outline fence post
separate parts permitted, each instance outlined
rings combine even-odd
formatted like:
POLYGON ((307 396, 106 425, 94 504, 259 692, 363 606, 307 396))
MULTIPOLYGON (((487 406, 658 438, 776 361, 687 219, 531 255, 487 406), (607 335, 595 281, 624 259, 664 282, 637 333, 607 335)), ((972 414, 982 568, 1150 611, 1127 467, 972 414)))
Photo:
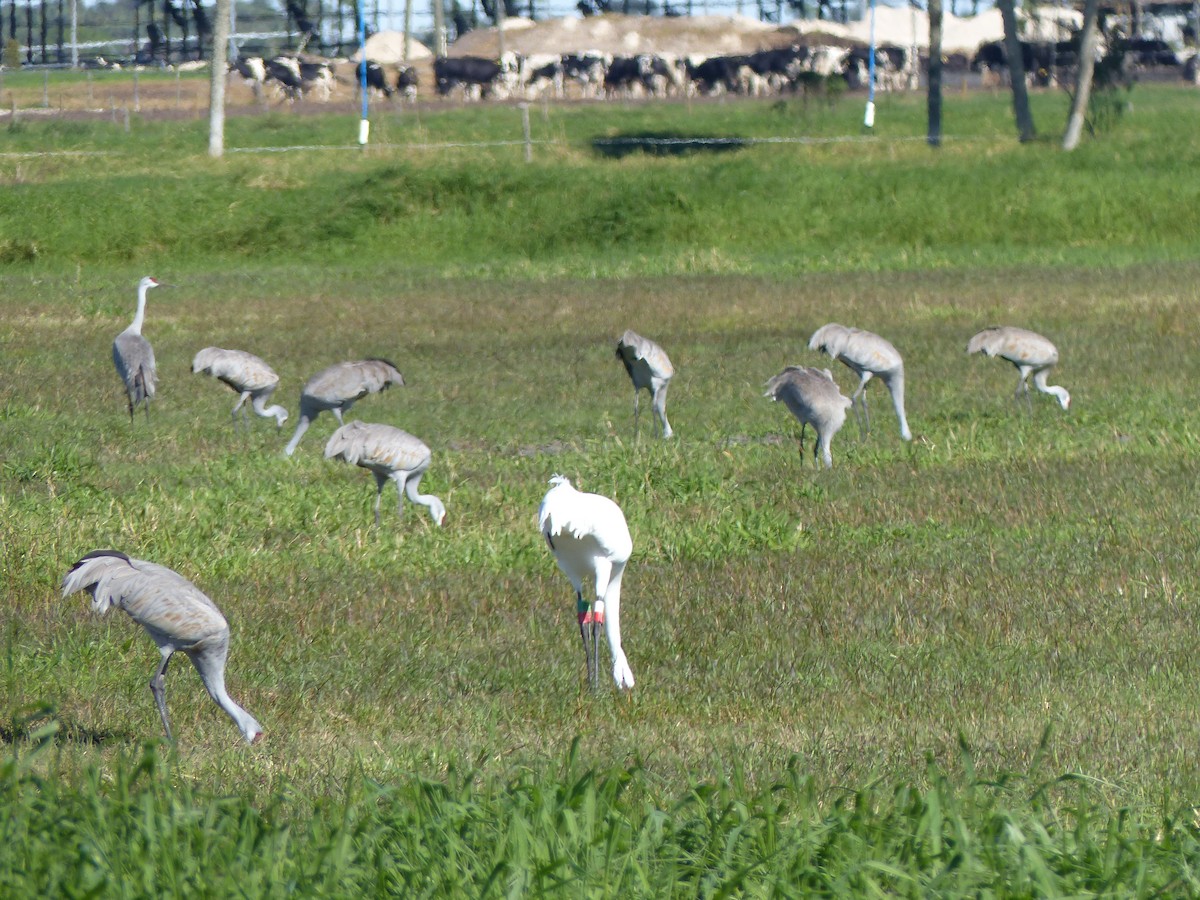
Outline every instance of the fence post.
POLYGON ((137 69, 135 67, 133 74, 133 107, 135 111, 140 112, 139 87, 139 77, 137 69))
POLYGON ((532 152, 531 133, 529 111, 529 104, 526 102, 522 102, 517 105, 521 113, 524 143, 524 158, 526 163, 532 162, 532 152))
POLYGON ((48 89, 49 71, 46 69, 43 70, 43 93, 42 104, 43 108, 50 108, 48 89))

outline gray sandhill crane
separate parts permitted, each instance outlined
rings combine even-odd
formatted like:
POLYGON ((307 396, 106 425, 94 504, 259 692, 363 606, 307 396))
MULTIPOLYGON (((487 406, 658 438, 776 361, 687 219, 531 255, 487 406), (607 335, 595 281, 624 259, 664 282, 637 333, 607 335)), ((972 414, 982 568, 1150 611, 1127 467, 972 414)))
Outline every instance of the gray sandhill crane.
POLYGON ((148 290, 158 286, 161 282, 147 275, 138 283, 136 314, 131 324, 117 336, 113 343, 112 350, 114 364, 126 390, 131 421, 133 421, 135 408, 139 405, 143 406, 148 421, 149 403, 155 396, 157 377, 156 363, 151 345, 141 333, 144 322, 148 290))
POLYGON ((102 614, 113 606, 120 608, 145 629, 158 647, 163 660, 150 683, 167 738, 172 739, 165 701, 165 677, 169 661, 176 651, 184 652, 192 662, 211 698, 231 718, 247 741, 253 743, 261 738, 263 729, 254 717, 228 696, 225 686, 224 675, 230 640, 229 626, 217 606, 191 582, 171 569, 112 550, 96 550, 87 554, 74 564, 62 581, 63 597, 85 589, 92 594, 92 610, 102 614))
POLYGON ((999 357, 1012 363, 1018 369, 1019 377, 1015 397, 1019 400, 1023 394, 1031 410, 1032 408, 1027 379, 1032 373, 1034 385, 1039 391, 1055 396, 1064 411, 1070 408, 1070 394, 1064 387, 1046 384, 1049 372, 1059 361, 1058 351, 1054 344, 1042 335, 1025 329, 1009 326, 985 328, 971 338, 967 346, 968 354, 981 352, 990 357, 999 357))
POLYGON ((249 399, 256 414, 261 417, 275 419, 280 428, 288 417, 287 410, 279 404, 266 405, 279 384, 279 377, 264 360, 245 351, 224 349, 217 347, 206 347, 196 354, 192 363, 192 372, 205 374, 217 378, 241 396, 233 408, 232 415, 235 431, 238 425, 238 410, 242 410, 242 421, 248 429, 248 414, 244 404, 249 399))
POLYGON ((830 322, 818 329, 810 338, 809 349, 824 352, 835 360, 840 360, 860 377, 860 384, 851 397, 852 403, 861 408, 860 424, 865 424, 865 431, 869 433, 870 423, 865 390, 871 378, 877 376, 884 384, 891 396, 903 440, 911 442, 912 436, 906 418, 904 404, 904 367, 902 357, 892 344, 878 335, 871 332, 830 322))
POLYGON ((599 687, 598 635, 601 624, 605 627, 613 664, 613 676, 618 688, 633 688, 634 677, 622 647, 620 625, 620 596, 622 576, 632 551, 632 540, 622 511, 616 503, 604 496, 577 491, 566 477, 555 475, 550 480, 551 487, 541 502, 538 517, 539 527, 560 568, 569 579, 575 591, 580 632, 585 652, 588 680, 592 688, 599 687))
POLYGON ((674 367, 662 347, 653 341, 643 337, 628 329, 616 344, 616 355, 622 362, 633 384, 635 392, 634 413, 636 437, 638 425, 640 390, 645 389, 651 393, 654 412, 662 427, 664 439, 672 437, 673 431, 667 419, 665 409, 667 390, 674 373, 674 367))
POLYGON ((852 400, 842 394, 828 369, 789 366, 767 382, 765 396, 784 403, 802 425, 800 442, 802 453, 804 432, 807 425, 812 424, 818 435, 813 451, 814 466, 818 453, 822 456, 826 469, 832 466, 830 444, 833 437, 844 424, 847 410, 852 406, 852 400))
POLYGON ((327 442, 324 454, 326 459, 338 459, 369 470, 374 474, 377 485, 377 496, 374 507, 376 527, 380 522, 380 502, 384 486, 390 478, 396 485, 400 512, 403 513, 403 498, 406 493, 412 503, 427 506, 436 525, 441 526, 446 512, 442 501, 434 495, 418 493, 419 484, 431 461, 431 451, 422 441, 407 432, 389 425, 354 421, 338 428, 327 442))
POLYGON ((356 401, 370 394, 383 391, 393 384, 404 385, 403 376, 390 361, 378 358, 338 363, 329 367, 310 378, 301 391, 300 402, 300 416, 296 431, 285 449, 285 454, 291 456, 311 422, 324 410, 332 411, 340 426, 344 424, 343 413, 349 411, 356 401))

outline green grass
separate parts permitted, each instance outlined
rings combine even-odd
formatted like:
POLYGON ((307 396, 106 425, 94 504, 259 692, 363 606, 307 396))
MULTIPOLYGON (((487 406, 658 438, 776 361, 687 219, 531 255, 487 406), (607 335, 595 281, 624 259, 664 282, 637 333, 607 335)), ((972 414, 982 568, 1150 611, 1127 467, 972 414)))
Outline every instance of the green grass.
MULTIPOLYGON (((0 885, 102 895, 400 893, 1053 895, 1195 893, 1198 697, 1194 634, 1198 424, 1186 392, 1200 375, 1191 329, 1199 280, 1187 173, 1196 150, 1178 115, 1191 93, 1141 90, 1118 130, 1071 156, 1010 138, 1004 97, 962 101, 978 137, 933 153, 918 142, 754 148, 714 158, 604 160, 586 149, 586 136, 648 127, 643 108, 550 110, 569 142, 528 168, 508 149, 475 160, 395 149, 362 154, 166 158, 193 126, 147 122, 104 162, 2 157, 0 303, 0 524, 5 594, 0 681, 7 839, 0 843, 0 885), (230 429, 231 391, 188 372, 193 353, 212 343, 263 355, 284 380, 276 399, 292 410, 305 377, 337 360, 377 355, 396 361, 408 385, 362 401, 352 415, 405 427, 434 448, 424 486, 447 503, 445 527, 385 496, 383 527, 371 528, 372 479, 320 456, 334 422, 320 417, 290 461, 279 452, 289 435, 258 419, 247 438, 230 429), (119 613, 99 619, 57 587, 74 560, 100 546, 173 566, 213 597, 233 624, 229 689, 266 727, 266 741, 247 748, 182 660, 172 667, 167 696, 179 745, 164 750, 147 684, 158 658, 149 639, 119 613), (585 692, 571 592, 535 530, 536 507, 555 471, 621 502, 634 538, 622 619, 637 686, 630 697, 585 692), (788 363, 829 364, 804 348, 812 330, 831 319, 884 333, 906 357, 912 445, 901 443, 881 388, 871 386, 874 432, 862 440, 852 420, 834 441, 834 469, 819 472, 795 450, 796 422, 761 396, 764 381, 788 363), (1012 401, 1013 369, 962 352, 974 330, 1004 321, 1038 329, 1059 343, 1071 412, 1038 395, 1031 415, 1012 401), (660 340, 679 369, 668 403, 677 440, 634 439, 628 386, 611 346, 627 326, 660 340), (129 422, 108 353, 147 270, 178 285, 151 292, 146 328, 162 380, 150 421, 129 422)), ((666 112, 745 134, 799 110, 731 104, 666 112)), ((491 110, 422 112, 422 128, 490 133, 491 110)), ((892 102, 919 135, 918 102, 892 102)), ((41 126, 29 123, 5 139, 33 143, 41 126)))

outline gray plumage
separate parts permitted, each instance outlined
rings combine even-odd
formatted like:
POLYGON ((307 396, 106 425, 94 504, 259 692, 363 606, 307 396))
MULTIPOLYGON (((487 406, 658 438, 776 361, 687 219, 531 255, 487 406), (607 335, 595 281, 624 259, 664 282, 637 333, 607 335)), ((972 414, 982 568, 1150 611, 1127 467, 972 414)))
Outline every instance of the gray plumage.
POLYGON ((389 479, 396 484, 400 512, 403 513, 403 498, 406 493, 411 502, 427 507, 436 525, 440 526, 445 516, 445 508, 439 497, 419 493, 419 484, 431 461, 431 451, 422 441, 407 432, 389 425, 354 421, 338 428, 328 441, 324 454, 327 459, 338 459, 371 471, 375 477, 377 485, 377 496, 374 507, 376 526, 380 521, 380 502, 384 486, 389 479))
POLYGON ((1018 400, 1023 395, 1032 409, 1027 380, 1032 373, 1034 386, 1041 392, 1055 396, 1063 410, 1069 409, 1071 395, 1064 387, 1046 384, 1049 371, 1059 362, 1059 353, 1054 344, 1042 335, 1019 327, 1003 326, 984 329, 971 338, 967 346, 968 354, 981 352, 990 357, 998 357, 1012 363, 1018 370, 1019 378, 1015 395, 1018 400))
POLYGON ((248 352, 214 347, 206 347, 198 352, 193 359, 192 372, 205 374, 216 378, 240 395, 237 404, 233 407, 232 414, 235 430, 238 423, 237 413, 241 408, 243 424, 248 425, 248 415, 244 405, 249 398, 256 414, 265 418, 275 418, 278 427, 282 427, 288 416, 287 410, 279 405, 266 405, 279 383, 279 377, 264 360, 248 352))
POLYGON ((366 360, 338 363, 313 376, 303 387, 300 398, 300 418, 295 432, 284 452, 289 456, 293 454, 301 438, 313 420, 325 409, 333 412, 340 426, 344 424, 343 413, 349 411, 356 401, 370 394, 383 391, 393 384, 404 385, 404 378, 392 363, 383 359, 371 358, 366 360))
POLYGON ((817 440, 813 450, 814 466, 819 452, 827 468, 832 466, 830 444, 833 437, 844 424, 847 410, 852 406, 852 400, 842 394, 828 369, 789 366, 767 382, 765 396, 777 401, 782 401, 801 423, 801 452, 806 425, 812 424, 817 433, 817 440))
POLYGON ((253 743, 261 737, 262 729, 256 719, 229 697, 224 685, 224 673, 230 642, 229 626, 217 606, 191 582, 171 569, 112 550, 97 550, 87 554, 74 564, 62 581, 63 597, 85 589, 92 594, 92 609, 101 614, 114 606, 123 610, 149 634, 159 648, 162 660, 150 685, 168 740, 172 737, 165 702, 165 676, 170 659, 175 652, 184 652, 194 665, 209 695, 234 722, 248 742, 253 743))
POLYGON ((824 352, 835 360, 840 360, 860 377, 860 384, 851 397, 852 403, 861 408, 861 417, 865 432, 869 431, 870 425, 866 394, 866 387, 871 378, 877 376, 889 391, 900 427, 902 439, 908 441, 912 439, 904 408, 904 367, 902 357, 892 344, 880 336, 871 332, 830 322, 818 329, 810 338, 809 349, 824 352))
POLYGON ((667 390, 675 369, 662 347, 653 341, 643 337, 631 330, 627 330, 616 345, 616 355, 622 362, 633 384, 635 392, 634 412, 635 424, 635 435, 637 435, 640 393, 643 388, 651 393, 654 412, 661 425, 664 438, 670 438, 673 433, 665 412, 667 390))
POLYGON ((136 314, 130 326, 118 335, 112 346, 113 361, 118 374, 122 380, 127 394, 129 412, 132 423, 136 406, 142 405, 148 420, 149 412, 149 402, 156 396, 157 372, 153 350, 150 344, 142 335, 148 290, 160 284, 155 278, 148 276, 141 279, 138 286, 136 314))

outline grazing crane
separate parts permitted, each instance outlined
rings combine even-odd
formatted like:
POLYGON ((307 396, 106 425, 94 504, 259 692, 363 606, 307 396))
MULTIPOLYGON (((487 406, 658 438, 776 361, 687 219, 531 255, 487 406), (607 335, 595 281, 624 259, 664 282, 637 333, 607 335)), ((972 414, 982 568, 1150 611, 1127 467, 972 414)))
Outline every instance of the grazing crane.
POLYGON ((242 422, 248 427, 248 415, 244 405, 249 398, 256 414, 265 418, 274 418, 280 428, 288 417, 287 410, 279 404, 266 405, 279 383, 279 377, 263 359, 244 351, 207 347, 198 352, 193 359, 192 372, 205 374, 216 378, 241 395, 232 412, 233 423, 236 431, 238 424, 237 412, 242 409, 242 422))
POLYGON ((344 424, 343 413, 348 411, 356 401, 372 393, 378 393, 393 384, 404 385, 403 376, 391 362, 377 357, 364 360, 338 363, 313 376, 303 387, 300 398, 300 416, 296 431, 285 449, 285 454, 291 456, 311 422, 324 410, 332 411, 340 425, 344 424))
POLYGON ((148 421, 149 403, 155 396, 157 373, 153 350, 150 344, 142 335, 148 290, 161 285, 157 279, 146 275, 138 284, 136 315, 131 324, 115 338, 112 349, 114 365, 125 386, 132 424, 135 409, 139 404, 143 406, 148 421))
POLYGON ((613 664, 613 678, 619 688, 633 688, 634 677, 621 644, 620 621, 620 591, 623 572, 632 551, 632 540, 622 511, 616 503, 604 496, 577 491, 566 477, 555 475, 550 480, 551 487, 541 503, 538 518, 539 527, 558 564, 575 589, 580 632, 584 648, 589 683, 594 689, 599 687, 598 637, 600 625, 605 626, 613 664), (584 600, 585 590, 590 599, 584 600))
POLYGON ((224 673, 231 634, 227 622, 213 601, 188 580, 172 570, 157 564, 132 558, 115 550, 97 550, 87 554, 74 564, 62 581, 63 597, 85 589, 91 593, 93 610, 103 615, 112 605, 120 608, 145 629, 158 646, 163 660, 150 684, 168 740, 172 739, 165 701, 165 677, 169 661, 175 652, 183 651, 192 662, 210 696, 233 721, 250 744, 261 738, 263 731, 256 719, 229 697, 224 684, 224 673))
POLYGON ((824 352, 834 360, 839 359, 859 376, 860 384, 851 398, 853 404, 861 407, 860 425, 865 424, 865 433, 870 431, 870 423, 865 390, 872 377, 878 376, 890 393, 903 440, 911 442, 912 436, 906 418, 904 406, 904 367, 902 357, 892 344, 878 335, 871 332, 830 322, 818 329, 810 338, 809 349, 824 352))
POLYGON ((1034 386, 1040 391, 1055 396, 1064 411, 1070 408, 1070 394, 1064 387, 1046 384, 1049 371, 1059 360, 1058 350, 1053 343, 1041 335, 1018 327, 1003 326, 987 328, 972 337, 967 346, 968 354, 981 352, 990 357, 999 357, 1012 363, 1018 369, 1019 377, 1015 397, 1019 400, 1023 394, 1031 411, 1032 407, 1027 380, 1032 373, 1034 386))
POLYGON ((397 488, 399 511, 403 513, 403 499, 405 492, 413 503, 427 506, 436 525, 441 526, 446 512, 442 501, 434 495, 418 493, 419 484, 431 462, 431 451, 421 440, 400 429, 384 424, 371 424, 360 421, 354 421, 338 428, 327 442, 324 455, 328 459, 338 459, 369 470, 374 474, 377 485, 377 496, 374 507, 376 527, 380 524, 380 502, 384 486, 389 479, 395 482, 397 488))
POLYGON ((842 394, 828 369, 789 366, 767 382, 765 396, 784 403, 802 425, 800 442, 802 453, 804 432, 807 425, 812 423, 817 433, 817 440, 813 450, 814 466, 819 451, 827 469, 832 466, 830 444, 833 437, 843 426, 846 416, 846 410, 852 406, 852 400, 842 394))
POLYGON ((616 355, 622 362, 633 384, 635 392, 634 414, 635 418, 635 437, 638 429, 638 422, 640 391, 645 388, 651 393, 654 412, 662 426, 664 439, 672 437, 673 431, 667 419, 665 409, 667 390, 675 370, 663 348, 653 341, 643 337, 631 330, 627 330, 616 345, 616 355))

